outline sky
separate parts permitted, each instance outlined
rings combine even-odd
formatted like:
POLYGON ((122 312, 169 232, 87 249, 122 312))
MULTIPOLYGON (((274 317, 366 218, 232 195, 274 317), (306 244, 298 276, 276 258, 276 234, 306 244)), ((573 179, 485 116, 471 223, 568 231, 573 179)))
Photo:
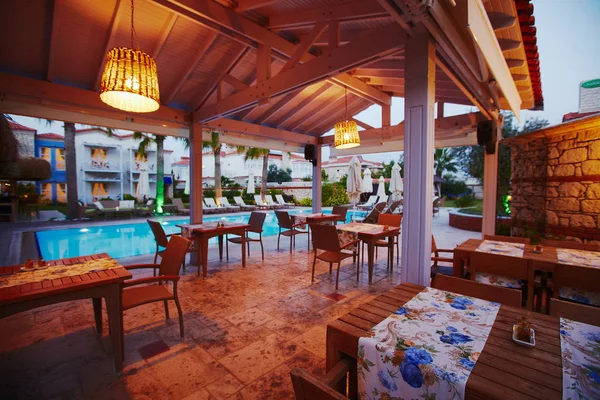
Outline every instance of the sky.
MULTIPOLYGON (((538 49, 539 53, 544 105, 544 111, 522 111, 521 123, 532 117, 547 119, 552 125, 560 123, 564 114, 577 111, 579 106, 579 86, 582 81, 600 78, 600 0, 533 0, 538 49)), ((12 116, 17 122, 35 129, 40 133, 52 132, 63 133, 62 123, 56 122, 48 126, 45 121, 34 118, 12 116)), ((355 116, 373 127, 381 126, 381 110, 379 106, 374 105, 355 116)), ((392 98, 392 126, 404 120, 404 102, 402 98, 392 98)), ((166 148, 174 151, 174 161, 186 154, 180 143, 169 137, 165 143, 166 148)), ((470 107, 446 104, 445 115, 449 116, 471 112, 475 107, 470 107)), ((368 160, 386 161, 398 158, 398 154, 365 155, 368 160)), ((327 158, 329 154, 328 147, 323 152, 323 158, 327 158)))

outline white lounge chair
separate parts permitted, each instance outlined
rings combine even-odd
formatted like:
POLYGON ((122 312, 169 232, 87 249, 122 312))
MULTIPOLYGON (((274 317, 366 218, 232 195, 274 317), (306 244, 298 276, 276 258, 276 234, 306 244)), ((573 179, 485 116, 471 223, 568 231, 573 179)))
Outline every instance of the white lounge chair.
POLYGON ((204 201, 208 209, 216 210, 218 212, 223 212, 227 211, 227 208, 223 207, 219 207, 216 203, 214 199, 215 198, 204 198, 204 201))
POLYGON ((263 201, 260 195, 254 195, 255 202, 256 204, 259 208, 268 209, 273 209, 274 207, 275 206, 271 206, 263 201))
POLYGON ((295 203, 290 202, 286 202, 281 194, 277 194, 279 195, 275 195, 275 199, 278 204, 293 207, 291 206, 295 206, 295 203))
POLYGON ((375 195, 371 195, 367 201, 366 203, 357 205, 357 208, 360 209, 364 209, 368 210, 372 208, 376 203, 378 198, 379 197, 375 195))
POLYGON ((268 205, 276 209, 282 208, 286 208, 287 207, 286 205, 282 205, 278 203, 277 203, 273 200, 272 195, 265 195, 265 199, 268 205))
POLYGON ((240 211, 241 211, 241 206, 231 205, 226 197, 218 197, 217 200, 220 206, 229 209, 227 210, 233 212, 240 211))
POLYGON ((234 196, 234 200, 237 206, 238 205, 243 210, 255 210, 257 207, 253 205, 248 205, 246 204, 241 196, 234 196))

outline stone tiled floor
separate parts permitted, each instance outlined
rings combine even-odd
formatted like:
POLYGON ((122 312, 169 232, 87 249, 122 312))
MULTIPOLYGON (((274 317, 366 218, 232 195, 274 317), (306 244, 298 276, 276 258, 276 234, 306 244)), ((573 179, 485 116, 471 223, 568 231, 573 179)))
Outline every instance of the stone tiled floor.
MULTIPOLYGON (((230 248, 230 262, 219 262, 215 248, 209 254, 209 275, 207 279, 197 278, 195 266, 188 266, 180 285, 180 295, 185 321, 185 337, 180 341, 176 307, 170 305, 170 319, 166 321, 162 303, 146 305, 125 312, 125 368, 122 374, 115 375, 106 318, 102 337, 95 334, 91 301, 70 302, 33 310, 0 320, 0 398, 80 399, 283 399, 294 398, 289 373, 295 367, 304 368, 319 376, 324 373, 326 324, 401 282, 397 266, 392 274, 387 271, 385 257, 381 255, 375 267, 373 284, 367 284, 366 264, 362 266, 357 280, 356 265, 346 259, 341 268, 339 290, 335 291, 335 270, 330 276, 327 263, 318 263, 315 283, 310 282, 312 258, 306 251, 306 238, 299 239, 296 251, 291 256, 286 243, 277 252, 275 238, 267 238, 265 262, 260 260, 260 252, 254 248, 245 268, 241 268, 239 247, 230 248)), ((451 247, 476 234, 444 228, 446 235, 439 240, 444 246, 451 247)), ((123 264, 140 261, 139 257, 134 260, 122 260, 123 264)), ((142 261, 151 261, 151 257, 144 257, 142 261)), ((137 270, 134 277, 142 276, 137 270)))

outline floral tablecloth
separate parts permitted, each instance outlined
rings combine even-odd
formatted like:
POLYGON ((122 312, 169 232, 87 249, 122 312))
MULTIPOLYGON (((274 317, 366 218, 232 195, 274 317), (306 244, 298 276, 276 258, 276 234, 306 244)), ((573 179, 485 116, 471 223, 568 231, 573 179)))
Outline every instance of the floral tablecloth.
POLYGON ((573 249, 557 248, 557 256, 559 263, 580 266, 596 268, 600 268, 600 252, 589 251, 573 249))
POLYGON ((338 225, 338 230, 342 230, 344 231, 358 233, 365 232, 381 228, 381 225, 365 223, 354 223, 352 224, 338 225))
POLYGON ((31 271, 18 272, 10 275, 0 276, 0 287, 6 287, 17 286, 29 283, 33 283, 60 278, 79 275, 122 267, 117 261, 111 258, 101 258, 103 259, 92 260, 79 264, 54 266, 50 266, 46 269, 35 270, 31 271))
POLYGON ((561 318, 560 323, 561 346, 563 377, 563 399, 600 399, 600 327, 561 318))
POLYGON ((466 382, 486 342, 499 310, 500 304, 430 288, 426 288, 393 314, 372 329, 369 337, 360 338, 358 350, 358 375, 359 395, 364 399, 464 399, 466 382))
POLYGON ((493 254, 503 255, 515 257, 522 257, 524 251, 525 245, 523 244, 506 242, 489 240, 484 240, 478 247, 475 251, 493 254))

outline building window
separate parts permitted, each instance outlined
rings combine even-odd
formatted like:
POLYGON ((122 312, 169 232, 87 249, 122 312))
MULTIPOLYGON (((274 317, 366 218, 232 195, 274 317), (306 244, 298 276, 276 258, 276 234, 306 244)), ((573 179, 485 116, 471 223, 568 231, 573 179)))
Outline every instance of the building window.
POLYGON ((41 147, 40 150, 40 158, 49 162, 50 164, 51 160, 51 149, 47 147, 41 147))
POLYGON ((43 201, 51 201, 52 199, 52 184, 50 183, 43 183, 41 186, 41 191, 40 195, 41 195, 43 201))
POLYGON ((57 202, 66 203, 67 199, 66 196, 66 183, 58 183, 56 184, 57 196, 57 202))
POLYGON ((107 160, 106 151, 103 149, 92 148, 91 151, 91 167, 96 168, 108 169, 110 168, 107 160))
POLYGON ((62 171, 66 169, 65 156, 65 151, 66 150, 57 148, 55 153, 56 161, 56 170, 58 170, 62 171))
POLYGON ((92 193, 93 200, 96 201, 100 198, 107 197, 107 193, 106 191, 105 184, 103 183, 95 183, 93 184, 92 193))

